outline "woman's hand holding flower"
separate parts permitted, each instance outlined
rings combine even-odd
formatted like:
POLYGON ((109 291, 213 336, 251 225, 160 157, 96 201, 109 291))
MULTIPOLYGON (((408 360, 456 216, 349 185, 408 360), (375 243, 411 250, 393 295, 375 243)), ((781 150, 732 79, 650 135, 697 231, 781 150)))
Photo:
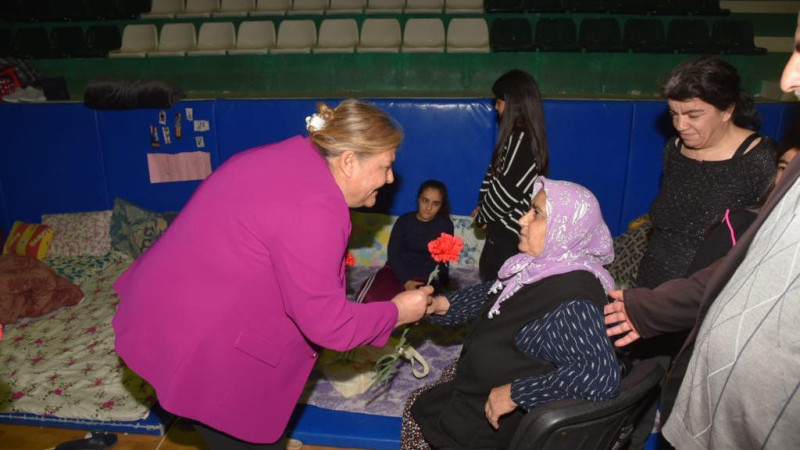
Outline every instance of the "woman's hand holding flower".
MULTIPOLYGON (((433 297, 434 289, 431 284, 438 276, 440 263, 456 262, 463 247, 462 239, 442 232, 439 237, 428 243, 428 249, 433 259, 437 264, 429 276, 426 285, 413 290, 405 290, 392 299, 398 309, 397 327, 410 323, 416 323, 431 311, 435 310, 433 297)), ((409 328, 403 331, 394 353, 382 356, 376 363, 376 375, 372 385, 381 385, 389 381, 394 375, 396 361, 408 345, 406 338, 409 328)))
POLYGON ((400 326, 405 324, 417 322, 425 316, 427 310, 433 302, 432 293, 433 295, 433 286, 423 286, 418 289, 402 292, 394 297, 391 301, 394 303, 398 310, 398 317, 396 326, 400 326))

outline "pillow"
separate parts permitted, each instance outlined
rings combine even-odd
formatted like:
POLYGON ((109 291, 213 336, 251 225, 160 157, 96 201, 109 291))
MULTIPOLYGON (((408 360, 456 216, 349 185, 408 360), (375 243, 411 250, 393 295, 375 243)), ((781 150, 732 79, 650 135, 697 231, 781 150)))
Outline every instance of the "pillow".
POLYGON ((614 278, 618 289, 625 289, 635 287, 635 281, 637 277, 639 266, 648 246, 649 240, 649 235, 652 229, 652 224, 645 223, 624 234, 618 236, 613 239, 613 244, 615 257, 613 262, 605 267, 614 278))
POLYGON ((13 225, 6 241, 3 247, 3 254, 27 256, 40 260, 44 258, 47 253, 50 243, 53 237, 53 232, 52 228, 46 225, 38 224, 32 224, 16 221, 13 225))
POLYGON ((111 218, 110 229, 112 248, 136 258, 144 252, 166 229, 168 225, 168 221, 166 217, 138 206, 120 198, 116 198, 111 218))
POLYGON ((42 216, 42 223, 50 226, 53 230, 53 239, 48 252, 48 257, 53 258, 57 257, 86 256, 103 256, 109 253, 111 248, 110 226, 112 211, 87 212, 63 214, 50 214, 42 216))
POLYGON ((15 323, 19 317, 37 317, 59 308, 78 304, 85 296, 79 287, 67 279, 55 273, 55 271, 44 263, 27 257, 5 255, 0 258, 0 323, 5 324, 15 323))

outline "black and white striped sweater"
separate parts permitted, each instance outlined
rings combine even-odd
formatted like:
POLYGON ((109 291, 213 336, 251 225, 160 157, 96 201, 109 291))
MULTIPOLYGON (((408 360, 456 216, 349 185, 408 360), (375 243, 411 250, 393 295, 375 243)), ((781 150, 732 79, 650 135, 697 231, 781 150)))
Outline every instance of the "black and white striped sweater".
POLYGON ((501 168, 498 174, 489 166, 479 192, 479 203, 481 207, 475 218, 475 226, 483 226, 493 222, 499 222, 514 233, 519 234, 518 220, 530 209, 534 182, 538 175, 538 168, 531 149, 531 137, 522 130, 515 129, 509 137, 502 149, 499 158, 501 168))

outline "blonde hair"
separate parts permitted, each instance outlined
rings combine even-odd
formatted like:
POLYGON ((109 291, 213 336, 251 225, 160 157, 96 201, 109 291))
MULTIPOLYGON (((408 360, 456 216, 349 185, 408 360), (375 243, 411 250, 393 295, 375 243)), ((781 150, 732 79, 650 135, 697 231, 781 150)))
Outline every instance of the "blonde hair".
POLYGON ((312 127, 309 131, 310 141, 323 157, 328 158, 336 157, 346 150, 351 150, 360 158, 370 157, 399 147, 403 139, 403 133, 399 125, 382 110, 371 104, 355 99, 348 99, 343 101, 334 109, 321 102, 317 104, 317 115, 324 120, 324 125, 318 128, 312 127))

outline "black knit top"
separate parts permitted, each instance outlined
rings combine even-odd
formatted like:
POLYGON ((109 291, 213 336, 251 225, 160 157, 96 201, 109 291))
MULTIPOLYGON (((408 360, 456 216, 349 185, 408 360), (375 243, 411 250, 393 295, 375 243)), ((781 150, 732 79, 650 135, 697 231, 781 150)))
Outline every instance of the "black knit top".
POLYGON ((752 139, 745 140, 731 159, 719 161, 701 161, 690 158, 681 153, 682 144, 679 139, 670 139, 664 149, 664 167, 660 191, 651 206, 650 213, 653 229, 648 247, 638 271, 637 286, 653 288, 666 281, 684 276, 704 238, 707 230, 721 219, 727 208, 733 209, 753 205, 759 202, 776 173, 775 143, 771 139, 754 133, 753 138, 762 138, 750 151, 744 152, 752 143, 752 139))

